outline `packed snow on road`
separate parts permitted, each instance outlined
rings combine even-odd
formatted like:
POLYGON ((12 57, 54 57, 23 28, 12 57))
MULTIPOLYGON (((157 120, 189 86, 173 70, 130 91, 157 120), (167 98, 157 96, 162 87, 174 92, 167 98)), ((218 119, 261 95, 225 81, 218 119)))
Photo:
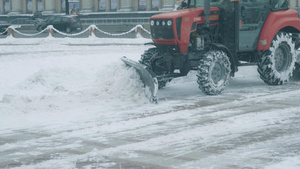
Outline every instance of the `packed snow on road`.
POLYGON ((25 168, 29 169, 44 168, 199 168, 255 168, 278 169, 286 168, 293 169, 300 168, 300 82, 294 81, 278 86, 268 86, 260 79, 255 66, 241 67, 222 94, 215 96, 208 96, 200 92, 196 80, 196 72, 191 72, 185 77, 174 79, 163 89, 158 91, 158 104, 151 104, 144 94, 144 86, 135 70, 127 67, 120 59, 123 55, 138 62, 142 53, 151 46, 142 45, 152 40, 140 38, 136 39, 70 38, 28 38, 24 39, 2 38, 0 44, 0 168, 25 168))

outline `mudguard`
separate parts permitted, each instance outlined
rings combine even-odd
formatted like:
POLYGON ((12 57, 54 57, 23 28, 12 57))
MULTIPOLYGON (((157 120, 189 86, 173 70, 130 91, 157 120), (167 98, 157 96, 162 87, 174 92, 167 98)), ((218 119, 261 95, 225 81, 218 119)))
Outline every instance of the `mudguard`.
POLYGON ((144 65, 135 61, 129 59, 124 56, 121 59, 127 66, 135 68, 140 77, 143 82, 145 86, 145 94, 148 99, 153 103, 157 103, 157 96, 158 86, 158 81, 155 75, 152 71, 146 70, 147 66, 144 65))
POLYGON ((300 29, 300 22, 297 11, 293 9, 288 9, 290 10, 286 10, 271 12, 267 18, 266 22, 265 22, 259 38, 259 42, 257 48, 258 51, 264 50, 268 50, 271 44, 273 39, 278 32, 279 31, 284 28, 288 28, 289 29, 293 28, 297 30, 299 33, 300 29))

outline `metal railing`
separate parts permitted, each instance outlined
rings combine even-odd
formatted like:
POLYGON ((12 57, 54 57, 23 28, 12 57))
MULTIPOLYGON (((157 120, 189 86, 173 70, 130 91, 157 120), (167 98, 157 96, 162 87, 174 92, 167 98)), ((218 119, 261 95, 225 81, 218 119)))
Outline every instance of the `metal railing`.
POLYGON ((72 37, 77 36, 89 31, 90 35, 90 37, 96 36, 96 30, 104 34, 112 36, 121 36, 126 35, 132 32, 136 32, 137 38, 140 37, 141 37, 141 32, 142 30, 148 34, 150 34, 150 32, 144 28, 143 27, 142 25, 137 25, 130 29, 129 31, 121 33, 112 33, 106 32, 100 29, 95 25, 91 25, 84 30, 83 30, 80 32, 72 34, 65 33, 58 30, 51 25, 47 26, 48 27, 41 31, 40 32, 31 34, 23 33, 16 29, 20 27, 20 25, 18 26, 14 25, 16 26, 10 26, 3 32, 1 33, 0 31, 0 34, 5 34, 3 33, 8 32, 8 36, 14 36, 14 32, 15 32, 23 36, 32 37, 36 36, 42 33, 47 31, 48 32, 48 36, 52 36, 53 38, 53 31, 54 31, 64 36, 68 37, 72 37))

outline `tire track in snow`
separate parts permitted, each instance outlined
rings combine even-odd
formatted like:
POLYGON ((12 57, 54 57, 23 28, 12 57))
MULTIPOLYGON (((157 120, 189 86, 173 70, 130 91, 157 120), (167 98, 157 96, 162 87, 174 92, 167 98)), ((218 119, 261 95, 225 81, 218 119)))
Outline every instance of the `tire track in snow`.
MULTIPOLYGON (((193 125, 188 128, 184 128, 184 124, 188 126, 192 124, 187 123, 188 119, 190 119, 190 115, 183 118, 181 116, 181 119, 185 119, 187 121, 183 122, 182 123, 182 127, 181 125, 177 126, 180 130, 181 131, 175 130, 173 134, 166 135, 168 136, 175 135, 173 136, 171 137, 178 138, 182 138, 180 137, 175 136, 177 135, 181 135, 177 133, 185 133, 190 131, 191 130, 199 130, 203 128, 207 125, 211 127, 210 125, 218 123, 223 121, 224 119, 229 118, 237 118, 234 116, 244 116, 247 114, 240 113, 238 111, 231 110, 233 111, 231 112, 225 110, 210 114, 210 116, 214 116, 218 117, 214 121, 210 121, 203 123, 194 124, 194 127, 193 125), (238 113, 236 114, 235 114, 237 111, 238 113), (220 117, 223 116, 222 118, 220 117)), ((149 132, 149 129, 144 128, 144 129, 140 129, 144 126, 134 126, 131 132, 128 128, 127 125, 134 124, 132 121, 129 121, 128 124, 123 125, 123 130, 116 130, 108 131, 107 135, 106 136, 112 135, 116 135, 116 137, 111 137, 111 139, 119 139, 120 143, 125 144, 124 137, 126 141, 125 135, 131 138, 130 133, 134 135, 134 134, 138 135, 145 131, 149 132), (139 132, 139 128, 141 132, 139 132), (125 132, 123 131, 127 131, 127 133, 125 132), (120 133, 119 135, 117 134, 120 133)), ((177 112, 169 112, 171 113, 163 114, 167 117, 163 118, 165 122, 161 122, 160 123, 158 119, 150 119, 148 118, 153 118, 153 116, 149 116, 141 118, 147 121, 152 121, 152 122, 148 124, 148 125, 152 126, 157 124, 162 125, 170 123, 176 125, 177 123, 173 121, 176 120, 177 115, 174 115, 174 113, 177 114, 177 112), (173 120, 169 121, 166 120, 168 115, 175 116, 173 120), (152 124, 153 120, 156 123, 152 124)), ((124 151, 124 147, 123 149, 122 146, 127 146, 131 144, 133 144, 133 146, 143 143, 146 145, 150 145, 147 142, 143 141, 140 142, 136 140, 136 143, 130 143, 127 145, 117 145, 111 146, 112 148, 102 150, 105 152, 108 151, 112 151, 109 149, 115 149, 115 151, 124 151)), ((148 133, 150 138, 152 141, 157 139, 159 140, 160 138, 152 137, 157 135, 158 134, 154 132, 160 129, 160 127, 159 127, 157 128, 152 129, 153 133, 148 133)), ((70 131, 64 132, 55 137, 60 137, 68 133, 69 132, 75 132, 71 135, 76 135, 78 134, 78 130, 76 131, 70 131)), ((178 110, 178 117, 181 113, 188 113, 186 110, 191 111, 191 109, 188 109, 184 110, 178 110)), ((52 138, 47 138, 46 137, 45 142, 50 141, 55 139, 56 138, 52 136, 52 138)), ((67 140, 71 141, 77 139, 70 137, 66 137, 67 140)), ((95 131, 94 129, 90 128, 86 129, 82 129, 85 130, 84 132, 88 130, 95 131)), ((37 138, 36 142, 41 141, 41 138, 37 138)), ((189 113, 191 114, 196 114, 198 110, 194 111, 196 112, 189 113)), ((111 126, 118 126, 115 124, 111 124, 111 126)), ((134 120, 140 121, 141 119, 139 118, 137 119, 134 120)), ((163 116, 161 115, 156 115, 160 118, 162 118, 158 116, 163 116)), ((144 138, 144 140, 148 140, 148 138, 144 138)), ((172 125, 167 127, 165 128, 172 127, 172 125)), ((235 119, 231 121, 236 121, 236 119, 235 119)), ((228 124, 228 122, 227 122, 223 124, 228 124)), ((100 126, 96 126, 100 128, 102 127, 100 126)), ((173 130, 169 130, 167 133, 171 131, 173 130)), ((171 142, 174 142, 173 138, 171 142)), ((254 113, 252 112, 250 111, 250 113, 254 113)), ((29 143, 25 143, 25 145, 27 144, 29 143)), ((170 144, 164 143, 168 145, 170 144)), ((144 121, 140 122, 143 123, 144 121)), ((34 145, 34 143, 31 144, 34 145)), ((134 147, 133 150, 135 150, 134 147)), ((91 134, 90 137, 92 136, 91 134)))
MULTIPOLYGON (((268 107, 268 106, 260 108, 250 107, 257 102, 257 98, 249 98, 238 101, 229 99, 225 103, 219 102, 213 102, 213 103, 206 101, 203 108, 201 101, 197 101, 194 105, 190 105, 184 106, 185 105, 177 106, 173 107, 175 108, 170 108, 170 110, 160 112, 154 109, 154 112, 149 112, 146 114, 136 114, 135 113, 136 117, 131 117, 127 119, 118 119, 121 120, 112 123, 98 126, 91 127, 87 127, 83 129, 74 128, 73 130, 68 129, 68 131, 57 131, 63 134, 72 132, 74 130, 80 131, 84 130, 88 131, 97 128, 101 131, 105 131, 106 130, 112 133, 116 132, 120 132, 124 130, 128 131, 129 130, 143 127, 147 125, 151 125, 153 121, 158 124, 166 121, 170 121, 171 119, 176 120, 181 119, 182 116, 181 111, 187 110, 190 111, 194 110, 196 112, 190 116, 194 117, 206 115, 214 116, 218 114, 211 114, 211 113, 223 111, 244 108, 242 107, 248 106, 249 108, 248 113, 264 110, 274 106, 274 105, 268 107), (136 121, 140 121, 144 120, 136 125, 134 125, 136 121), (230 102, 234 102, 230 104, 230 102), (123 126, 127 126, 126 128, 123 126)), ((280 94, 269 94, 271 95, 259 96, 261 102, 275 97, 280 94)), ((295 92, 285 92, 284 95, 292 95, 290 94, 296 95, 300 94, 300 90, 295 92)), ((225 115, 229 117, 232 115, 237 115, 239 114, 226 113, 225 115)), ((52 133, 49 135, 54 135, 58 133, 52 133)), ((20 131, 21 134, 25 131, 20 131)), ((294 106, 291 103, 290 106, 294 106)), ((129 113, 125 111, 124 113, 129 113)), ((184 118, 189 118, 188 116, 184 118)), ((277 103, 280 105, 281 103, 277 103)))
MULTIPOLYGON (((270 139, 265 140, 257 141, 252 144, 248 144, 235 147, 232 149, 227 149, 223 152, 214 154, 214 156, 210 156, 187 163, 175 168, 194 168, 195 165, 199 168, 205 168, 209 166, 213 168, 260 168, 277 163, 283 160, 284 158, 289 157, 299 156, 300 141, 299 132, 295 131, 287 135, 286 132, 282 133, 277 133, 276 131, 277 136, 270 139)), ((258 134, 257 132, 253 134, 258 134)))
MULTIPOLYGON (((141 142, 124 145, 118 147, 101 150, 100 153, 114 155, 114 154, 127 151, 132 152, 140 151, 159 152, 173 154, 174 158, 173 160, 181 157, 185 157, 189 154, 195 154, 194 160, 201 156, 206 158, 212 156, 225 153, 230 150, 233 151, 237 148, 260 144, 261 142, 270 141, 270 143, 274 139, 291 135, 299 135, 299 128, 291 128, 294 126, 290 126, 290 121, 293 124, 297 124, 300 122, 299 113, 297 114, 299 107, 294 110, 293 116, 287 117, 287 119, 283 118, 281 124, 269 124, 266 122, 273 113, 280 115, 281 110, 270 113, 267 111, 259 113, 258 117, 250 115, 246 115, 248 117, 243 117, 245 115, 241 115, 241 117, 235 117, 234 122, 232 122, 231 118, 225 120, 195 127, 192 129, 188 129, 176 133, 149 138, 141 142), (241 127, 241 124, 245 123, 246 119, 248 123, 258 123, 249 128, 247 127, 241 127), (277 130, 281 128, 285 128, 281 133, 277 130), (220 129, 220 126, 226 126, 226 129, 220 129), (206 153, 196 152, 202 149, 206 153), (266 132, 273 133, 273 135, 265 134, 266 132), (249 137, 249 139, 244 139, 245 135, 249 137), (230 122, 239 124, 235 124, 231 125, 230 122), (298 117, 295 121, 294 117, 298 117), (262 115, 265 118, 261 118, 262 115), (262 119, 259 121, 256 119, 262 119)), ((170 158, 160 161, 165 164, 170 158)), ((299 148, 298 142, 296 142, 294 148, 299 148)), ((137 153, 138 157, 144 155, 137 153)), ((267 148, 272 149, 272 146, 267 148)), ((273 121, 269 122, 273 123, 273 121)))

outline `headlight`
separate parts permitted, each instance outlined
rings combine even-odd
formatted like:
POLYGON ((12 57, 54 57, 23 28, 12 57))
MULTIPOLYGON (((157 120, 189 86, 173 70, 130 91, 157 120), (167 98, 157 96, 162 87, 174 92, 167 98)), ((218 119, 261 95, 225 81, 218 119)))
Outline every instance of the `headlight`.
POLYGON ((152 27, 153 26, 154 26, 155 23, 152 19, 150 23, 152 27))
POLYGON ((156 21, 156 25, 159 26, 160 25, 159 21, 156 21))
POLYGON ((167 23, 168 26, 171 26, 172 25, 172 21, 170 20, 168 20, 167 23))
POLYGON ((162 21, 162 26, 165 26, 166 24, 166 22, 164 21, 162 21))

